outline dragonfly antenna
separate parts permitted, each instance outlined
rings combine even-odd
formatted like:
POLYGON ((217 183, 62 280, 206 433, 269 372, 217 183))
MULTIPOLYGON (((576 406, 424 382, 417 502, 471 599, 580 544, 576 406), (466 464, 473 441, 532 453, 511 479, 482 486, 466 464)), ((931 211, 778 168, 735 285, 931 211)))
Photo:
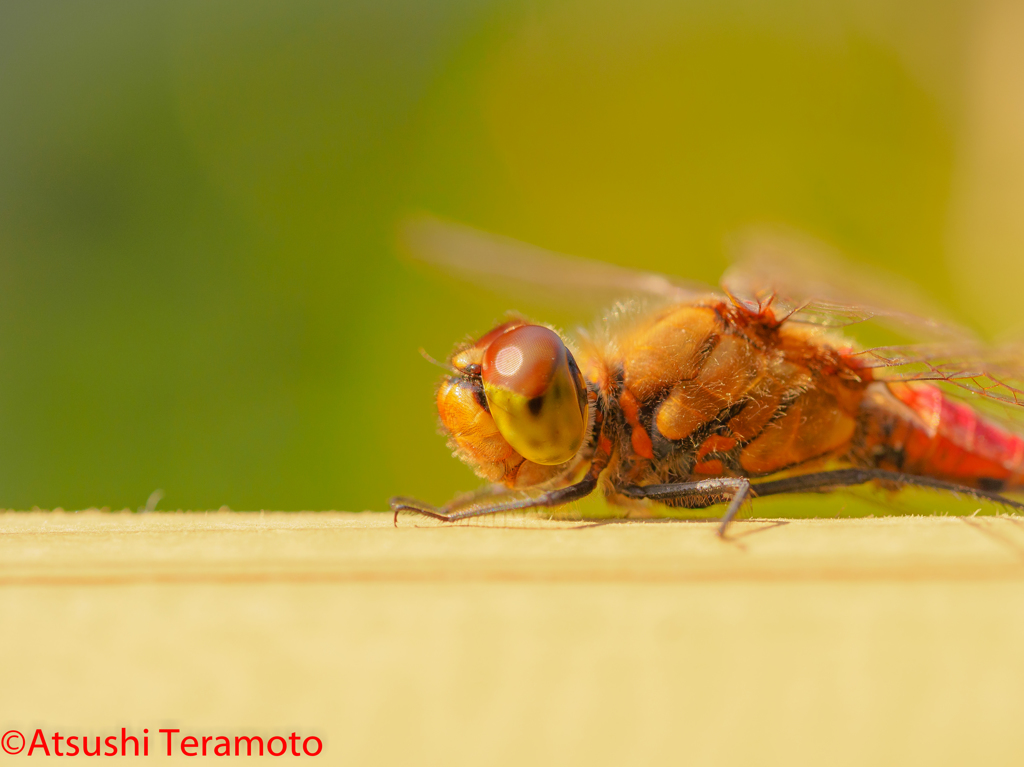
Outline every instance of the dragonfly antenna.
POLYGON ((447 363, 440 362, 433 358, 424 348, 420 347, 418 351, 422 357, 432 364, 448 371, 453 374, 458 375, 458 372, 454 367, 447 363))

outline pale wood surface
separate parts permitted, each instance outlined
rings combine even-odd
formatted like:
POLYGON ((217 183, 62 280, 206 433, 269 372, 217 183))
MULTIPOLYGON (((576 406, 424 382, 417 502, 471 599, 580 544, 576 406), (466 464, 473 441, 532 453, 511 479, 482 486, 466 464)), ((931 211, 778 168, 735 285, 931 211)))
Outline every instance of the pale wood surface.
POLYGON ((1024 519, 1013 517, 864 519, 737 523, 732 541, 719 541, 709 523, 571 523, 512 517, 475 526, 393 528, 387 514, 192 514, 0 513, 0 729, 90 734, 173 727, 199 735, 302 732, 324 738, 323 764, 647 764, 669 760, 682 764, 1020 764, 1024 754, 1024 519))

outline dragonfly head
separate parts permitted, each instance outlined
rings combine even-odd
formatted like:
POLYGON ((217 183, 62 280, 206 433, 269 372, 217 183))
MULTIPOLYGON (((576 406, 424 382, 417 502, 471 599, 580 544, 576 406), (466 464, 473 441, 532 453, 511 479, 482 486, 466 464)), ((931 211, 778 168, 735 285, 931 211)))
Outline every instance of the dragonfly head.
POLYGON ((460 377, 450 377, 438 393, 438 407, 443 422, 456 441, 473 453, 484 440, 484 425, 489 419, 503 442, 528 461, 545 466, 559 465, 573 459, 583 443, 588 425, 588 401, 586 384, 574 358, 558 334, 546 327, 512 319, 482 336, 475 344, 456 353, 450 361, 460 377), (477 433, 470 434, 465 427, 471 419, 477 433))

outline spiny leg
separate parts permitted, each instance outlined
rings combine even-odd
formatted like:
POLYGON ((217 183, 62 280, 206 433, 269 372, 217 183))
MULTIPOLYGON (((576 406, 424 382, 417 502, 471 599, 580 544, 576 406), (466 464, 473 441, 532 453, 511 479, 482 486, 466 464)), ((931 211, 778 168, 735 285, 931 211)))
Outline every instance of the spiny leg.
POLYGON ((435 516, 439 513, 446 513, 455 508, 468 506, 478 503, 483 499, 508 494, 507 488, 499 485, 487 485, 474 490, 458 495, 442 507, 438 508, 414 498, 397 496, 389 499, 389 506, 395 511, 393 522, 397 528, 398 514, 400 510, 412 510, 428 516, 435 516))
POLYGON ((736 516, 744 502, 753 495, 750 481, 746 478, 723 477, 680 483, 674 483, 646 486, 628 486, 617 490, 627 497, 660 501, 688 499, 690 508, 704 508, 720 502, 723 496, 728 496, 730 500, 717 532, 718 536, 724 538, 726 529, 736 516))
POLYGON ((570 486, 550 491, 538 496, 525 496, 513 494, 506 500, 497 501, 474 508, 481 494, 460 497, 440 508, 434 507, 414 499, 402 497, 395 497, 390 500, 390 507, 395 513, 396 524, 399 511, 411 511, 443 521, 450 522, 502 512, 534 508, 555 507, 578 500, 590 494, 596 486, 598 477, 588 474, 582 481, 570 486))
POLYGON ((720 502, 721 497, 730 492, 732 496, 718 531, 721 538, 747 498, 781 494, 818 492, 860 485, 872 481, 884 481, 905 486, 913 486, 962 494, 990 501, 1024 511, 1024 504, 997 493, 932 478, 877 469, 864 469, 850 468, 794 476, 751 484, 746 478, 714 478, 691 482, 646 486, 631 486, 618 490, 624 495, 635 498, 647 498, 652 500, 699 499, 691 508, 702 508, 720 502))
POLYGON ((817 492, 854 486, 877 480, 905 486, 913 486, 962 494, 979 499, 988 500, 1020 510, 1024 510, 1024 504, 997 493, 924 476, 912 475, 878 469, 864 469, 850 468, 800 475, 757 483, 752 488, 754 494, 759 497, 788 493, 817 492))

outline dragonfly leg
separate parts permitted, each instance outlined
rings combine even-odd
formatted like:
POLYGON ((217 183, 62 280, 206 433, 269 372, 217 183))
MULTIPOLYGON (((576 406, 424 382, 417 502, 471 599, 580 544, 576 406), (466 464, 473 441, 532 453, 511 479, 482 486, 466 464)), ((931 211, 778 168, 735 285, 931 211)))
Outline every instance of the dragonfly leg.
POLYGON ((818 492, 859 485, 878 480, 904 486, 913 486, 961 494, 980 499, 988 500, 1020 510, 1024 510, 1024 504, 997 493, 924 476, 912 475, 878 469, 865 469, 849 468, 794 476, 757 483, 752 488, 755 495, 759 497, 787 493, 818 492))
POLYGON ((397 527, 398 512, 402 510, 414 510, 419 513, 429 516, 440 514, 457 506, 467 506, 481 501, 486 498, 491 498, 508 492, 506 488, 498 485, 486 485, 475 490, 459 495, 443 507, 439 509, 431 505, 413 498, 396 496, 389 499, 389 506, 395 511, 393 524, 397 527))
POLYGON ((717 534, 724 538, 726 530, 738 513, 745 501, 753 496, 751 482, 746 478, 721 477, 688 482, 643 486, 628 486, 617 490, 627 497, 660 501, 684 500, 689 508, 704 508, 720 502, 725 498, 729 498, 729 503, 720 523, 717 534))
POLYGON ((507 511, 560 506, 583 498, 593 491, 597 483, 597 477, 589 474, 578 483, 544 493, 538 496, 525 496, 518 494, 508 494, 505 499, 482 503, 480 498, 495 494, 490 492, 475 493, 458 498, 442 507, 435 507, 414 499, 403 497, 395 497, 390 500, 390 507, 395 513, 395 522, 400 511, 411 511, 443 521, 450 522, 507 511))

